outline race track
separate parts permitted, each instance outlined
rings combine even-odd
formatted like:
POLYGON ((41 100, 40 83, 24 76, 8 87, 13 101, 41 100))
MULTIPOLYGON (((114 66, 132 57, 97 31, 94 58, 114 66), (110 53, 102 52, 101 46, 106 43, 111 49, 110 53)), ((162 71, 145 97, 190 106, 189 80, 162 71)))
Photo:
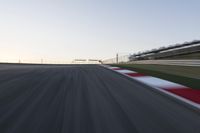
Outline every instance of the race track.
POLYGON ((154 91, 149 87, 121 75, 112 71, 97 65, 34 65, 0 64, 0 133, 200 133, 200 114, 198 111, 194 111, 177 102, 154 91))

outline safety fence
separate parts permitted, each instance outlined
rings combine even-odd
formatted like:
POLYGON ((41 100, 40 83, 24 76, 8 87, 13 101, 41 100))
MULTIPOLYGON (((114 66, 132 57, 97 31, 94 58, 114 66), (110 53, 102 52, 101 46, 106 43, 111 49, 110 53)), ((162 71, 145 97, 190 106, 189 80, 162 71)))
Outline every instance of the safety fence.
POLYGON ((113 64, 122 63, 126 63, 130 61, 129 59, 130 55, 130 54, 126 55, 116 55, 116 57, 114 58, 107 59, 102 61, 103 64, 113 64))

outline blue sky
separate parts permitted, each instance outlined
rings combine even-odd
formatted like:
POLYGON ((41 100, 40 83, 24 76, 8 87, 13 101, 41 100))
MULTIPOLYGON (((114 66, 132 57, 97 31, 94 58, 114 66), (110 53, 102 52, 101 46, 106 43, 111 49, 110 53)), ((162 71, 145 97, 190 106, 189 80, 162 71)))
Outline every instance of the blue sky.
POLYGON ((200 37, 200 0, 115 0, 5 0, 0 0, 0 59, 42 59, 60 59, 71 60, 75 58, 95 58, 104 59, 114 57, 117 52, 122 53, 132 53, 177 43, 181 43, 185 41, 191 41, 200 37))

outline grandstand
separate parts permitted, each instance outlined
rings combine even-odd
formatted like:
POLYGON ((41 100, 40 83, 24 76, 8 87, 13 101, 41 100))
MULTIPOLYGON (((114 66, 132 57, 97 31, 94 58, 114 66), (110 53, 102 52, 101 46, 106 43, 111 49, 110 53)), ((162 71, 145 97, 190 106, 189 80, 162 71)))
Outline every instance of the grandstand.
POLYGON ((191 42, 186 42, 182 44, 179 44, 171 45, 167 47, 162 47, 157 49, 153 49, 149 51, 141 52, 134 54, 130 55, 129 60, 132 61, 142 60, 146 60, 167 59, 200 59, 200 40, 196 40, 191 42))

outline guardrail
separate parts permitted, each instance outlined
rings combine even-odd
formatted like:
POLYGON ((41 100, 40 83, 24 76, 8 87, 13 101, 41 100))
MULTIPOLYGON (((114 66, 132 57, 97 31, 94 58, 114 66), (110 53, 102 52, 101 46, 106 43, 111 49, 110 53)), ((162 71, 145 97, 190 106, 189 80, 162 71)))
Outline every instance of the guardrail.
POLYGON ((128 63, 135 64, 154 64, 167 65, 171 65, 186 66, 195 66, 200 67, 200 60, 144 60, 140 61, 133 61, 128 63))

